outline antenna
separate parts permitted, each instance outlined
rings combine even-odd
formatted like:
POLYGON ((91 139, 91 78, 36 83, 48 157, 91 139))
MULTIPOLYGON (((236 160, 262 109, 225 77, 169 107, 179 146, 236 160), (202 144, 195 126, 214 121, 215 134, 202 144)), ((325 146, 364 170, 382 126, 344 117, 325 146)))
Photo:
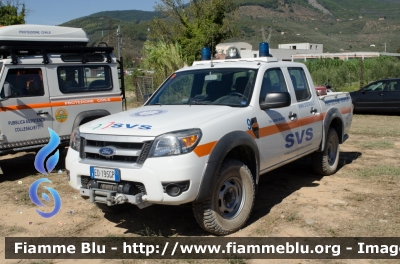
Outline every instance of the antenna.
POLYGON ((268 28, 269 32, 269 34, 267 38, 266 39, 265 30, 263 26, 261 30, 260 30, 262 34, 262 36, 263 42, 267 42, 269 43, 271 38, 272 28, 273 27, 270 27, 268 28))
MULTIPOLYGON (((213 62, 213 56, 214 52, 213 47, 213 38, 214 32, 213 28, 214 30, 214 24, 212 19, 212 33, 211 31, 212 35, 212 41, 211 45, 212 43, 211 50, 211 59, 210 63, 211 65, 209 66, 214 67, 213 62)), ((213 4, 213 1, 211 0, 211 8, 213 4)))
POLYGON ((269 29, 269 34, 266 42, 270 43, 271 36, 272 30, 271 26, 269 29))
POLYGON ((263 42, 266 42, 265 32, 264 27, 261 28, 262 38, 263 42))

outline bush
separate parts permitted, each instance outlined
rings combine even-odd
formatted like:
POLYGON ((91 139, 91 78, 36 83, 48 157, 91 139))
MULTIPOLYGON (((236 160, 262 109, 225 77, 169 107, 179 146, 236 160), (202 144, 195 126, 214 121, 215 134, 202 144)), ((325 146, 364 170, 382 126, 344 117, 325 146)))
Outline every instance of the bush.
MULTIPOLYGON (((360 82, 360 59, 351 59, 346 61, 335 59, 316 59, 314 60, 309 60, 305 63, 311 74, 315 85, 321 85, 326 82, 331 84, 336 91, 348 91, 350 87, 360 87, 353 84, 360 82)), ((396 77, 400 77, 400 60, 394 57, 383 56, 375 58, 368 58, 363 61, 363 86, 373 81, 386 78, 396 77)))

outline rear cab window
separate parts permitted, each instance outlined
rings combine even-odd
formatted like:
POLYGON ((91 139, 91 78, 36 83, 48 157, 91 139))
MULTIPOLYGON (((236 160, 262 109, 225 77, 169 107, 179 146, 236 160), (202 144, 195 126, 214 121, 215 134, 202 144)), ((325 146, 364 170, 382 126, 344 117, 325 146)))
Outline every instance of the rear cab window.
POLYGON ((76 93, 98 91, 103 91, 112 90, 112 84, 111 71, 110 67, 105 65, 99 66, 92 66, 87 65, 83 66, 61 66, 57 68, 57 73, 59 88, 62 93, 76 93))
POLYGON ((307 78, 303 68, 297 67, 290 67, 292 68, 288 68, 288 69, 292 83, 295 92, 296 98, 298 102, 309 100, 311 97, 311 93, 310 88, 308 84, 307 78))

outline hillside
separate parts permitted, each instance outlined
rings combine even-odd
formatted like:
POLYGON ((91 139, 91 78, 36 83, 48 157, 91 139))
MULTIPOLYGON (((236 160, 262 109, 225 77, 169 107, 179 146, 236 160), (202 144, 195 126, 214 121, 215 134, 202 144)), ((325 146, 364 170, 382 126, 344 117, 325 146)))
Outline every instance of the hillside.
MULTIPOLYGON (((245 41, 251 43, 256 50, 259 42, 263 40, 261 30, 264 29, 267 36, 271 27, 271 36, 270 47, 275 48, 281 43, 310 42, 324 44, 324 52, 354 51, 383 51, 386 42, 387 52, 395 52, 399 46, 398 39, 400 32, 400 0, 234 0, 239 6, 239 13, 234 22, 240 31, 240 35, 227 41, 245 41)), ((83 27, 91 39, 91 46, 103 41, 112 45, 116 44, 115 36, 116 28, 120 25, 123 38, 123 49, 133 56, 139 56, 143 42, 147 39, 148 23, 156 16, 161 14, 154 12, 131 10, 122 11, 104 11, 64 23, 62 26, 83 27), (110 28, 114 34, 109 34, 110 28)))

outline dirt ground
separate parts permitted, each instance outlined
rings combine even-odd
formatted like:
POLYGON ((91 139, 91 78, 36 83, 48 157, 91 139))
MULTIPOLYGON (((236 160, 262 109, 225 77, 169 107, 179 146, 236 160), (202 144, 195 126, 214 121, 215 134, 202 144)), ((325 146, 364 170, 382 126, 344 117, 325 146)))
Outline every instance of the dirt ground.
MULTIPOLYGON (((349 140, 341 146, 339 171, 333 176, 321 177, 313 174, 307 157, 262 176, 252 215, 244 228, 230 236, 239 237, 372 237, 400 237, 400 116, 355 115, 353 121, 349 140)), ((83 200, 76 191, 69 186, 67 181, 62 157, 53 173, 48 176, 52 183, 48 185, 57 190, 62 200, 62 209, 55 217, 48 219, 41 218, 35 211, 36 207, 29 199, 28 190, 32 182, 44 176, 36 172, 33 164, 35 153, 23 153, 0 157, 0 165, 3 171, 0 178, 0 263, 4 259, 4 236, 51 236, 55 237, 92 236, 112 237, 117 236, 211 236, 198 226, 192 214, 191 206, 162 206, 154 205, 142 210, 132 206, 125 213, 115 215, 105 214, 87 200, 83 200)), ((42 262, 21 260, 6 263, 68 263, 74 261, 60 260, 42 262)), ((118 261, 84 260, 89 263, 119 263, 118 261)), ((322 261, 305 260, 307 261, 292 261, 289 263, 318 263, 322 261)), ((265 263, 266 261, 244 260, 239 263, 265 263)), ((345 260, 337 260, 330 263, 349 263, 345 260)), ((361 263, 374 263, 378 261, 365 260, 361 263)), ((287 261, 270 261, 270 263, 287 263, 287 261)), ((150 261, 149 263, 162 263, 162 261, 150 261)), ((50 212, 52 204, 47 206, 50 212)), ((46 191, 39 189, 39 194, 46 191)))

